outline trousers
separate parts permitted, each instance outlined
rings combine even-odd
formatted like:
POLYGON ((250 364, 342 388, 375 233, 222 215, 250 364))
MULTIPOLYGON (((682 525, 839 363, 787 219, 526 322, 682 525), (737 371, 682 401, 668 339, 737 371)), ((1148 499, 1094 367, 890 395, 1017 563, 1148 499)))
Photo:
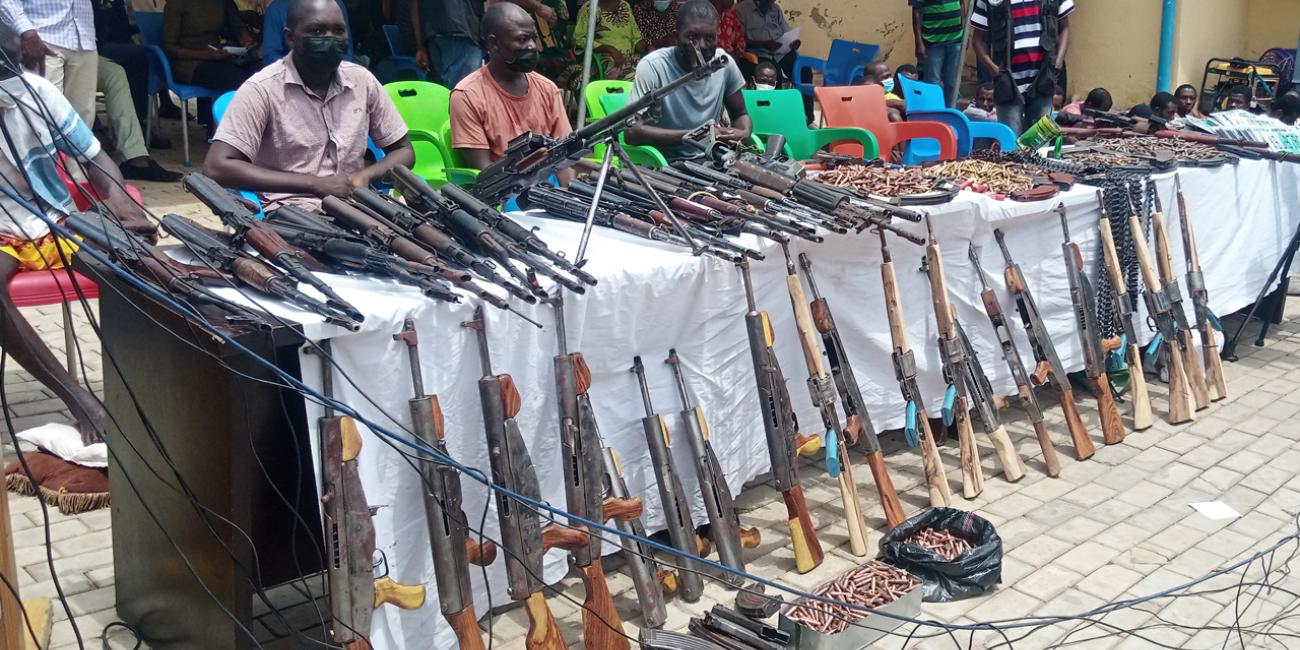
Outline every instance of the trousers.
POLYGON ((88 125, 93 125, 95 114, 95 102, 97 83, 97 71, 99 56, 95 50, 84 51, 67 49, 50 44, 46 45, 55 52, 55 56, 47 56, 45 62, 45 77, 61 91, 84 122, 88 125))
POLYGON ((1018 137, 1028 127, 1050 112, 1052 108, 1052 96, 1040 97, 1036 96, 1032 98, 1027 98, 1023 104, 1013 103, 997 104, 997 116, 999 122, 1009 127, 1018 137))
POLYGON ((110 132, 124 161, 149 156, 140 119, 137 114, 127 73, 123 67, 106 58, 101 58, 98 64, 97 82, 99 91, 104 94, 108 125, 110 132))
POLYGON ((958 91, 960 65, 961 41, 944 44, 926 44, 926 56, 922 66, 924 82, 939 85, 943 88, 945 100, 949 108, 955 107, 958 91))

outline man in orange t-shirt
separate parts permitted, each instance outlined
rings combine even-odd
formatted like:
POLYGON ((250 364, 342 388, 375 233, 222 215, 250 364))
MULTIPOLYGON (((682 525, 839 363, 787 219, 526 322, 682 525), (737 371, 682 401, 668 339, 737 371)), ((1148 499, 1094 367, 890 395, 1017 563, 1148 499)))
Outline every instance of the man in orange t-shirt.
MULTIPOLYGON (((452 91, 450 102, 450 119, 453 147, 471 167, 483 169, 503 157, 509 142, 520 134, 531 132, 552 137, 567 136, 572 130, 565 113, 561 93, 554 83, 535 71, 540 56, 534 20, 522 9, 513 3, 503 2, 489 6, 481 20, 489 62, 461 80, 452 91)), ((567 170, 558 176, 565 185, 573 172, 567 170)))

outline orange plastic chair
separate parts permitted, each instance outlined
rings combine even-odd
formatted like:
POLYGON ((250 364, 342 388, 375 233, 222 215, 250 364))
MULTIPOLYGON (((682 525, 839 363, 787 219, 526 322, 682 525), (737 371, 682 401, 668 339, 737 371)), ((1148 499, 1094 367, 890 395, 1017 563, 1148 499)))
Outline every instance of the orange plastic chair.
MULTIPOLYGON (((940 142, 940 160, 954 160, 957 155, 956 135, 952 128, 939 122, 905 122, 893 123, 889 122, 883 87, 877 85, 857 85, 853 86, 819 87, 814 89, 827 126, 834 127, 856 127, 866 129, 875 135, 879 145, 879 156, 887 161, 891 152, 898 143, 919 139, 931 139, 940 142)), ((833 152, 859 157, 864 154, 860 144, 849 142, 841 142, 832 147, 833 152)))

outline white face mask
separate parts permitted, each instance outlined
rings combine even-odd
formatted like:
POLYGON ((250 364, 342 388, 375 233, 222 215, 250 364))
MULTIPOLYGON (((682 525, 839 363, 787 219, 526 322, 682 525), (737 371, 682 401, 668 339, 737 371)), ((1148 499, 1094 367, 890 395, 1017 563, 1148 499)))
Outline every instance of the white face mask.
POLYGON ((895 80, 892 76, 882 81, 882 86, 886 92, 893 92, 895 85, 895 80))
POLYGON ((754 86, 756 90, 775 90, 776 88, 774 84, 769 84, 759 83, 755 82, 754 86))

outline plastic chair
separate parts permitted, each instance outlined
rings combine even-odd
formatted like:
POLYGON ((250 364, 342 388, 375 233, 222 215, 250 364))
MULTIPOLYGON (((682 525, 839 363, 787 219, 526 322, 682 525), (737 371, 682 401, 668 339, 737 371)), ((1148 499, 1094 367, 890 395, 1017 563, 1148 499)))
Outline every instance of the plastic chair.
MULTIPOLYGON (((914 121, 895 123, 889 121, 883 86, 875 85, 859 85, 857 86, 818 87, 815 92, 826 123, 829 127, 857 127, 866 129, 876 137, 882 158, 887 159, 896 145, 902 142, 921 139, 931 139, 939 143, 940 152, 939 160, 955 160, 957 149, 956 136, 952 128, 939 122, 914 121)), ((861 157, 863 148, 855 143, 843 143, 832 147, 833 152, 861 157)))
POLYGON ((67 269, 24 271, 15 274, 8 283, 9 294, 16 307, 36 307, 60 304, 62 312, 67 370, 75 380, 78 374, 77 347, 70 304, 81 299, 95 299, 99 297, 99 291, 96 283, 77 272, 71 272, 71 280, 67 269))
POLYGON ((450 89, 429 82, 409 81, 386 84, 385 89, 408 128, 408 137, 411 141, 415 154, 415 162, 412 171, 436 188, 449 182, 464 184, 466 180, 477 176, 477 170, 463 168, 456 163, 451 144, 449 116, 450 89))
MULTIPOLYGON (((213 105, 212 110, 213 114, 214 126, 219 125, 236 93, 236 91, 230 91, 215 99, 213 105)), ((258 219, 264 219, 264 213, 261 207, 262 204, 261 199, 256 193, 248 190, 239 190, 238 194, 243 198, 258 206, 258 219)))
MULTIPOLYGON (((619 133, 618 138, 623 151, 633 163, 656 168, 666 167, 668 163, 665 156, 655 147, 648 145, 629 145, 624 141, 625 133, 619 133)), ((632 86, 632 82, 620 81, 604 81, 609 84, 623 84, 626 88, 626 92, 621 93, 609 92, 599 96, 599 103, 601 110, 599 117, 603 117, 624 107, 628 102, 632 86)), ((598 146, 600 159, 603 160, 604 148, 598 146)), ((593 114, 593 119, 598 118, 593 114)))
MULTIPOLYGON (((149 95, 153 96, 162 91, 169 90, 181 99, 182 135, 185 168, 191 166, 189 151, 188 126, 188 108, 190 99, 215 98, 222 94, 220 90, 192 84, 180 84, 175 81, 168 57, 161 48, 163 24, 163 12, 134 12, 134 18, 144 44, 154 55, 150 68, 149 95)), ((155 116, 156 107, 151 107, 151 124, 155 116)))
POLYGON ((794 63, 792 85, 806 96, 814 96, 813 84, 801 82, 803 70, 814 70, 822 74, 824 86, 845 86, 854 84, 865 72, 865 64, 873 60, 880 49, 880 45, 863 43, 842 39, 833 39, 827 58, 823 59, 801 55, 797 56, 794 63))
POLYGON ((807 127, 801 94, 798 90, 744 90, 743 95, 748 112, 753 124, 753 133, 763 138, 774 133, 785 136, 789 154, 793 159, 804 160, 809 159, 818 151, 832 144, 844 141, 854 141, 862 145, 864 157, 868 159, 879 157, 879 149, 875 136, 864 129, 850 127, 811 129, 807 127))
POLYGON ((393 62, 400 71, 412 71, 420 81, 426 80, 426 76, 418 64, 416 58, 405 53, 412 51, 406 43, 398 26, 393 24, 386 24, 381 27, 390 51, 388 59, 393 62))
MULTIPOLYGON (((986 138, 996 140, 1004 152, 1017 149, 1016 137, 1010 128, 995 122, 973 122, 959 111, 947 108, 941 86, 899 77, 900 90, 906 103, 908 120, 941 122, 951 127, 957 136, 958 156, 970 155, 975 139, 986 138)), ((936 143, 924 140, 909 142, 904 158, 905 164, 914 164, 937 157, 941 153, 936 143)))

